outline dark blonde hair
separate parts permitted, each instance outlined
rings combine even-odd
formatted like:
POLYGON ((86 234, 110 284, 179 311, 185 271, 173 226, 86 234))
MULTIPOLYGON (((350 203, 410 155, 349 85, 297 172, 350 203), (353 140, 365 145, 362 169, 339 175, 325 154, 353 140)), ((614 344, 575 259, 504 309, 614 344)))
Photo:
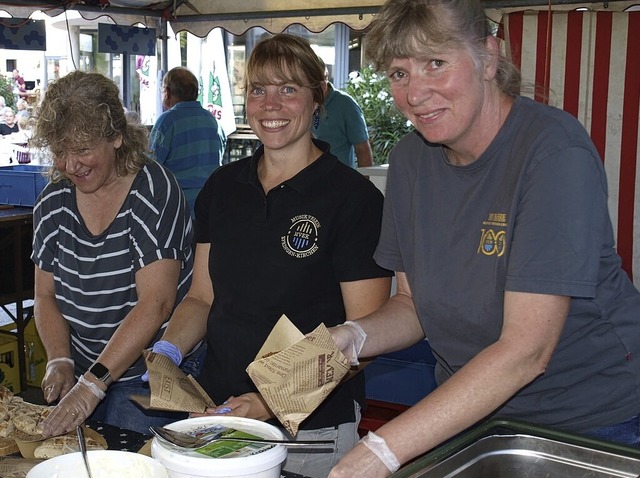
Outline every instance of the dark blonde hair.
POLYGON ((245 68, 244 88, 246 92, 250 91, 251 85, 260 84, 265 85, 291 83, 310 88, 312 92, 314 102, 321 106, 324 101, 324 92, 323 83, 325 79, 323 62, 315 53, 306 39, 289 34, 281 33, 264 39, 257 43, 251 53, 245 68))
MULTIPOLYGON (((138 172, 150 159, 148 152, 148 136, 146 128, 142 125, 127 122, 118 87, 113 81, 98 73, 74 71, 55 81, 49 86, 42 102, 36 111, 32 122, 34 133, 30 143, 36 147, 48 149, 55 158, 64 156, 70 152, 90 146, 103 139, 112 143, 122 136, 122 146, 116 150, 116 172, 120 176, 138 172)), ((53 164, 48 173, 52 181, 58 181, 63 177, 53 164)))
MULTIPOLYGON (((485 48, 485 40, 492 34, 489 21, 479 0, 387 0, 377 15, 366 37, 366 54, 377 71, 385 71, 394 58, 420 58, 433 53, 444 47, 449 48, 463 48, 468 50, 479 72, 492 54, 485 48)), ((504 55, 499 54, 496 81, 500 90, 507 94, 518 94, 520 90, 521 77, 517 68, 504 55)))

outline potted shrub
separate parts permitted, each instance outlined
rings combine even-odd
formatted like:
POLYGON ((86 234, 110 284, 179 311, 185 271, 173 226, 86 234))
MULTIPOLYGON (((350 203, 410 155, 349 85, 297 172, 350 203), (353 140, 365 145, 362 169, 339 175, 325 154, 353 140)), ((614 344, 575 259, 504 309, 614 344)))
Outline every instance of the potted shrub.
POLYGON ((369 66, 365 66, 358 72, 349 73, 349 78, 344 88, 347 93, 352 96, 362 109, 366 121, 373 153, 374 164, 379 165, 387 162, 389 153, 392 148, 403 136, 412 131, 413 127, 397 109, 389 92, 388 79, 383 75, 377 73, 369 66))

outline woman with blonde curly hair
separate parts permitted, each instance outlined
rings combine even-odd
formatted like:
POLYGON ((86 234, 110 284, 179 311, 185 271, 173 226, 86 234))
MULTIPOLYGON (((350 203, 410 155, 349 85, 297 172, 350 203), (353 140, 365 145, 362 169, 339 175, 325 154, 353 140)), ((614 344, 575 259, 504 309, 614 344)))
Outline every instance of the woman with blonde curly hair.
POLYGON ((127 122, 117 86, 101 74, 75 71, 51 84, 35 116, 32 143, 51 153, 50 180, 34 207, 34 234, 32 258, 35 263, 35 321, 47 353, 48 361, 42 388, 47 402, 60 401, 44 423, 44 435, 53 436, 72 429, 89 418, 123 428, 146 433, 150 425, 166 423, 176 417, 144 412, 127 399, 132 394, 149 392, 140 377, 145 370, 140 351, 156 342, 175 305, 186 293, 192 267, 191 224, 184 197, 173 175, 148 157, 146 130, 142 125, 127 122))

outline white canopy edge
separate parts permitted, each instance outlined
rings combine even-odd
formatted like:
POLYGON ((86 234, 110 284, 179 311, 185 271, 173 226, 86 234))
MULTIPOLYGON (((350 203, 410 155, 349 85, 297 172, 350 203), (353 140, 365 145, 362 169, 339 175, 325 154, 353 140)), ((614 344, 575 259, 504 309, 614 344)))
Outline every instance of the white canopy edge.
MULTIPOLYGON (((86 20, 104 22, 109 18, 111 22, 123 25, 141 24, 151 27, 159 25, 164 19, 168 20, 174 32, 186 31, 203 38, 217 26, 239 36, 254 27, 261 27, 272 33, 282 32, 291 24, 301 24, 314 33, 321 32, 333 23, 342 23, 357 31, 365 30, 375 18, 375 14, 383 4, 384 0, 290 0, 192 0, 184 1, 112 0, 110 5, 102 8, 78 3, 66 6, 68 10, 75 10, 86 20), (168 10, 175 4, 177 8, 173 14, 168 10)), ((36 10, 40 10, 50 16, 57 16, 65 11, 58 1, 50 0, 12 0, 0 0, 0 9, 15 17, 28 18, 36 10)), ((495 21, 500 21, 502 14, 531 9, 540 10, 549 8, 547 0, 484 0, 488 16, 495 21)), ((572 10, 583 6, 591 10, 622 11, 633 5, 640 5, 640 0, 613 0, 598 2, 577 2, 573 0, 552 0, 553 11, 572 10)))
POLYGON ((272 33, 278 33, 283 31, 288 27, 294 24, 300 24, 310 31, 316 33, 321 32, 331 25, 337 23, 342 23, 357 31, 365 30, 376 17, 372 13, 363 15, 321 16, 303 16, 238 20, 202 21, 196 21, 189 19, 170 20, 171 27, 174 32, 187 31, 199 37, 206 37, 209 32, 216 27, 220 27, 235 35, 241 35, 251 28, 260 27, 272 33))

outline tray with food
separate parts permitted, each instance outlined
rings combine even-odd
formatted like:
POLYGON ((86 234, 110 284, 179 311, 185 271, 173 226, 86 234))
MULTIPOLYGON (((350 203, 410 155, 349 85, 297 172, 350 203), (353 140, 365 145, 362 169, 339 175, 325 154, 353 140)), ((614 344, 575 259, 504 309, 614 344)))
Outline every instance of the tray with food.
MULTIPOLYGON (((46 438, 42 437, 42 423, 54 407, 30 403, 15 395, 7 387, 0 386, 0 456, 12 455, 19 452, 26 459, 44 459, 78 451, 79 449, 75 432, 55 437, 46 438)), ((106 449, 108 444, 101 434, 87 427, 85 435, 87 449, 106 449)))

